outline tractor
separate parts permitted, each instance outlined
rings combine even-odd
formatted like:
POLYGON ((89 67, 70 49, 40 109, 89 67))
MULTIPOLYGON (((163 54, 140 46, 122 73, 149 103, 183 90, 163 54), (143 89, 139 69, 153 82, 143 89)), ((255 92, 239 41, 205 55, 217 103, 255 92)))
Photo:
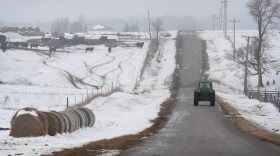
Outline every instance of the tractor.
POLYGON ((208 81, 199 81, 198 85, 194 92, 194 106, 198 106, 200 100, 201 101, 210 101, 210 106, 215 106, 215 90, 213 88, 212 82, 208 81))

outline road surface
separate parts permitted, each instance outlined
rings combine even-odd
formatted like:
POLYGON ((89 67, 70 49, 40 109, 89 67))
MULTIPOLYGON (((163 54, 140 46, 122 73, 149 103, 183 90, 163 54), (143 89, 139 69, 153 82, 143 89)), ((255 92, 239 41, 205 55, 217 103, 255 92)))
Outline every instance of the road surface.
POLYGON ((193 106, 193 93, 197 80, 201 79, 202 74, 201 73, 203 67, 202 46, 201 41, 194 32, 187 32, 181 33, 181 46, 179 47, 181 56, 179 59, 180 68, 179 73, 179 87, 177 95, 176 105, 171 115, 169 120, 163 129, 161 129, 159 133, 132 148, 122 152, 120 156, 280 156, 280 147, 279 147, 267 142, 261 141, 251 136, 243 134, 234 128, 226 119, 218 104, 214 107, 210 107, 208 103, 199 103, 203 105, 196 107, 193 106))

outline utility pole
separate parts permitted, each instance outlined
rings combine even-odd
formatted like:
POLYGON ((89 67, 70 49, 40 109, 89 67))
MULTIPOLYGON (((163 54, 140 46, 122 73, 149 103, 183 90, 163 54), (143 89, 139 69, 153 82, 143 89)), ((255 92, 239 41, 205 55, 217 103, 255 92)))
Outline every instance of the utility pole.
POLYGON ((213 30, 215 30, 215 25, 216 25, 215 21, 215 17, 216 15, 215 14, 211 14, 212 22, 213 30))
POLYGON ((245 67, 244 82, 244 93, 245 95, 248 88, 247 89, 248 84, 247 86, 248 80, 248 60, 249 48, 250 38, 254 38, 256 37, 245 36, 241 36, 247 39, 247 45, 246 54, 245 67))
POLYGON ((213 28, 213 30, 216 30, 216 28, 219 29, 219 16, 218 16, 215 14, 211 14, 212 22, 213 26, 212 24, 213 28))
POLYGON ((150 41, 152 39, 151 32, 151 26, 150 17, 150 13, 148 9, 148 22, 149 26, 148 24, 149 31, 150 41))
POLYGON ((236 23, 241 21, 236 21, 238 20, 234 19, 230 22, 233 22, 233 60, 235 60, 236 50, 236 41, 235 37, 236 33, 236 23))
POLYGON ((0 26, 3 27, 3 21, 1 16, 1 24, 0 22, 1 25, 0 26))
POLYGON ((220 28, 222 31, 223 27, 223 7, 221 7, 220 10, 220 28))
POLYGON ((224 28, 225 38, 227 35, 227 6, 228 0, 223 0, 222 2, 224 6, 224 28))
POLYGON ((215 24, 216 22, 215 26, 217 29, 218 30, 219 30, 220 24, 219 25, 220 21, 219 23, 220 17, 219 16, 215 16, 215 24))

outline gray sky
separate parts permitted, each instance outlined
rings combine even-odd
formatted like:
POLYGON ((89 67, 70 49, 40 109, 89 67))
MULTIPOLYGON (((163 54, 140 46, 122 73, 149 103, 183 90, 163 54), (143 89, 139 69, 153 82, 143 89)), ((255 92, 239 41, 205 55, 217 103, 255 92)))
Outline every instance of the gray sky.
MULTIPOLYGON (((191 16, 196 19, 209 18, 211 13, 218 13, 219 8, 221 7, 220 0, 0 0, 0 15, 5 21, 14 22, 42 22, 52 20, 57 17, 68 17, 72 20, 76 19, 78 16, 83 15, 88 18, 129 18, 132 16, 138 15, 148 9, 150 9, 152 16, 163 16, 167 15, 176 16, 191 16)), ((251 20, 246 7, 247 0, 230 0, 229 5, 229 17, 233 17, 251 20)))

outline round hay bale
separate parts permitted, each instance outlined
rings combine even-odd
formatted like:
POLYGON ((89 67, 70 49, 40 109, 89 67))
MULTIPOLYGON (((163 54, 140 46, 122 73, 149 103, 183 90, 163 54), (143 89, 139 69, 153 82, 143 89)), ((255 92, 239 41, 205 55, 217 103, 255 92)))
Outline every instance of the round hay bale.
POLYGON ((74 119, 74 128, 75 126, 74 131, 75 131, 79 129, 80 127, 80 121, 79 117, 75 112, 74 110, 70 108, 70 109, 65 110, 68 111, 69 111, 70 115, 71 113, 74 119))
POLYGON ((75 122, 76 119, 73 114, 74 113, 72 113, 69 111, 62 111, 64 112, 60 112, 63 113, 65 115, 69 122, 69 131, 70 133, 76 130, 75 129, 76 125, 75 127, 76 121, 75 122))
POLYGON ((58 112, 58 113, 61 117, 63 119, 64 125, 64 129, 65 127, 64 131, 65 133, 70 132, 70 122, 67 116, 62 112, 58 112))
POLYGON ((41 112, 34 108, 31 108, 27 107, 29 108, 24 108, 17 111, 12 118, 10 136, 17 137, 22 137, 39 136, 43 136, 47 134, 48 134, 48 121, 46 116, 45 113, 41 112), (20 111, 26 111, 24 114, 18 115, 20 111), (34 114, 31 113, 36 113, 34 114))
POLYGON ((40 136, 44 135, 44 129, 42 124, 38 118, 30 114, 23 114, 18 116, 13 120, 11 129, 10 134, 10 136, 17 137, 25 137, 40 136))
POLYGON ((88 108, 84 107, 80 107, 82 108, 78 108, 82 110, 86 113, 88 120, 89 118, 88 127, 92 127, 94 125, 95 121, 95 116, 93 112, 88 108))
POLYGON ((58 127, 59 127, 57 118, 56 117, 56 116, 51 113, 47 112, 45 112, 48 122, 48 134, 51 136, 55 136, 58 132, 58 127))
POLYGON ((78 116, 79 116, 80 122, 80 128, 82 128, 86 127, 87 123, 88 123, 86 114, 81 110, 76 108, 77 109, 73 109, 78 116))
POLYGON ((62 134, 65 130, 65 126, 63 118, 60 114, 54 111, 50 111, 52 112, 48 112, 55 116, 58 122, 58 133, 62 134))

